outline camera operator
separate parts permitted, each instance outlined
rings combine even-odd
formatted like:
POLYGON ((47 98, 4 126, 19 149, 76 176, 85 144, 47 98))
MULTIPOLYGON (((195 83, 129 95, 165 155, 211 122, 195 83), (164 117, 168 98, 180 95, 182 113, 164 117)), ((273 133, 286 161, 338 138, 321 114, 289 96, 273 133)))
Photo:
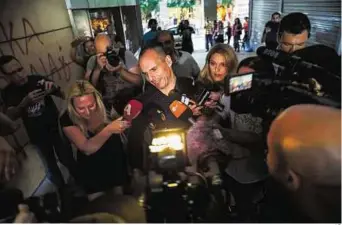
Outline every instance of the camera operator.
POLYGON ((171 56, 172 62, 172 69, 177 77, 184 77, 193 78, 195 81, 199 77, 200 69, 197 63, 191 54, 185 51, 180 50, 176 50, 175 47, 174 38, 172 33, 166 30, 159 32, 158 33, 156 38, 157 42, 158 42, 162 44, 166 53, 171 56))
POLYGON ((306 15, 302 13, 298 12, 294 12, 289 14, 282 18, 279 25, 278 36, 277 35, 279 45, 278 48, 283 51, 289 53, 302 49, 306 47, 306 43, 310 37, 311 25, 310 21, 306 15))
POLYGON ((60 88, 50 80, 40 75, 32 75, 28 76, 24 68, 14 56, 6 55, 0 57, 0 69, 11 83, 2 91, 2 96, 7 110, 6 114, 12 119, 22 118, 29 137, 32 144, 37 145, 43 157, 52 176, 52 181, 59 187, 64 184, 64 180, 57 164, 55 155, 56 153, 60 162, 68 168, 72 176, 75 176, 75 164, 70 145, 65 145, 61 139, 58 128, 58 110, 51 96, 52 95, 64 99, 64 95, 60 88))
POLYGON ((90 81, 100 92, 103 96, 104 103, 108 111, 111 111, 113 106, 117 113, 122 112, 124 106, 127 102, 125 101, 134 97, 136 91, 141 84, 140 70, 137 64, 137 60, 131 52, 126 50, 119 42, 113 44, 110 38, 104 34, 98 34, 95 40, 95 43, 97 55, 91 57, 88 62, 85 79, 90 81), (110 62, 112 58, 113 62, 110 62))
POLYGON ((341 223, 341 111, 330 107, 315 105, 296 105, 287 109, 276 118, 272 124, 268 136, 268 143, 269 151, 267 161, 270 173, 281 184, 290 192, 293 202, 301 212, 302 212, 311 219, 299 222, 341 223))

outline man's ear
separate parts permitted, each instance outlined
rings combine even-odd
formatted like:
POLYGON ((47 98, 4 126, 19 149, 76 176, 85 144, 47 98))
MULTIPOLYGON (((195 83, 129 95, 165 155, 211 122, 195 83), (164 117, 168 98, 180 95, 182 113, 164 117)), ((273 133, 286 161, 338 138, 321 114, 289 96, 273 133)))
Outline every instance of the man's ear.
POLYGON ((170 68, 172 65, 172 60, 170 56, 168 54, 165 58, 165 60, 167 63, 170 68))
POLYGON ((285 184, 288 189, 292 191, 295 191, 299 189, 300 185, 300 178, 294 171, 290 170, 289 170, 287 174, 285 184))

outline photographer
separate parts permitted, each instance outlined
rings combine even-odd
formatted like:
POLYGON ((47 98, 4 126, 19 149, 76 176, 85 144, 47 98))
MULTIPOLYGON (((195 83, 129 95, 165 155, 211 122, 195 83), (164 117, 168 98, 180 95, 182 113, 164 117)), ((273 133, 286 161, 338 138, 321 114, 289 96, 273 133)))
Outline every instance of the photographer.
POLYGON ((66 166, 74 177, 75 175, 75 164, 70 145, 64 145, 59 134, 58 127, 58 110, 51 96, 52 95, 60 98, 64 98, 64 94, 58 86, 51 81, 44 77, 39 75, 32 75, 28 76, 24 68, 14 56, 5 55, 0 57, 0 70, 8 79, 10 83, 2 92, 3 101, 7 109, 6 113, 10 118, 14 120, 22 118, 29 137, 32 144, 37 145, 43 157, 52 176, 52 181, 59 187, 64 184, 64 180, 57 164, 55 152, 62 164, 66 166))
POLYGON ((135 96, 135 92, 139 92, 138 88, 141 84, 140 70, 137 64, 137 60, 132 53, 128 51, 118 42, 113 45, 111 40, 106 34, 100 34, 96 36, 95 42, 97 55, 90 58, 88 62, 86 76, 85 74, 85 79, 90 81, 100 92, 103 96, 103 99, 107 109, 110 112, 113 106, 117 113, 121 113, 126 102, 128 100, 135 96))
POLYGON ((321 223, 341 223, 341 111, 330 107, 315 105, 297 105, 289 108, 282 112, 272 123, 268 137, 268 145, 269 151, 267 161, 270 173, 280 184, 288 190, 292 201, 298 211, 303 213, 309 218, 304 218, 300 221, 295 221, 292 217, 290 222, 321 223))

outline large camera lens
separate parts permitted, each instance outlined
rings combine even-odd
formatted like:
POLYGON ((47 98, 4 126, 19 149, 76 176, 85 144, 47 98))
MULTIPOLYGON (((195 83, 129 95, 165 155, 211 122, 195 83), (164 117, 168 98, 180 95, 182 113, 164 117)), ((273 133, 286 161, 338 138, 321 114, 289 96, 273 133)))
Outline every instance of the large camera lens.
POLYGON ((117 67, 118 66, 120 62, 120 58, 116 52, 117 51, 113 51, 115 50, 109 48, 106 53, 105 55, 107 59, 109 64, 114 67, 117 67))

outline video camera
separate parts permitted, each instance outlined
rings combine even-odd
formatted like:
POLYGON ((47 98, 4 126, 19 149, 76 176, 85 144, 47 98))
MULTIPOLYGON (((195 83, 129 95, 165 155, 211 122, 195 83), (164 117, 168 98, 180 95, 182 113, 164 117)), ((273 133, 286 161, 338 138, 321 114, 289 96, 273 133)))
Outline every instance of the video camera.
POLYGON ((147 222, 169 222, 173 223, 180 222, 199 222, 208 221, 207 208, 211 200, 209 190, 206 184, 205 178, 197 173, 186 170, 189 165, 187 149, 186 136, 187 128, 182 120, 189 117, 192 113, 185 104, 180 101, 186 101, 186 96, 179 96, 180 100, 174 100, 169 106, 171 111, 175 117, 179 116, 178 120, 166 120, 165 110, 159 107, 155 104, 149 104, 143 107, 148 115, 151 129, 147 129, 145 133, 145 140, 148 140, 145 150, 144 162, 146 175, 146 187, 143 199, 144 206, 146 212, 147 222))
MULTIPOLYGON (((312 46, 291 54, 286 53, 261 47, 257 50, 257 54, 261 59, 268 60, 277 66, 278 70, 276 75, 264 73, 254 72, 230 76, 225 78, 224 85, 225 94, 231 96, 231 106, 232 110, 238 113, 251 113, 266 120, 272 121, 282 110, 287 108, 292 105, 306 103, 326 105, 331 107, 340 108, 340 102, 341 84, 340 75, 335 74, 336 70, 331 73, 332 67, 328 68, 320 65, 325 63, 323 59, 314 59, 307 56, 322 54, 329 58, 337 64, 339 62, 337 54, 331 52, 330 48, 323 46, 312 46)), ((339 66, 334 65, 334 69, 339 66)))

